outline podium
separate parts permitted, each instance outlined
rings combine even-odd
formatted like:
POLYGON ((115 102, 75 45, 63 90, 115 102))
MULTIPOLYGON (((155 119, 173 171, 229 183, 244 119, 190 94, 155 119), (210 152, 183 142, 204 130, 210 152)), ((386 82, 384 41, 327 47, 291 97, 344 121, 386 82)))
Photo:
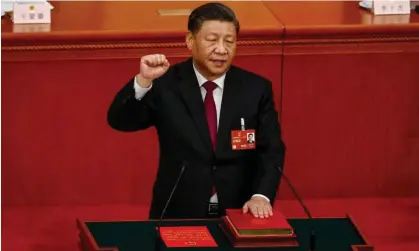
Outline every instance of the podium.
MULTIPOLYGON (((370 251, 374 250, 372 245, 369 244, 354 222, 348 214, 346 217, 334 218, 313 218, 311 221, 306 218, 293 218, 288 220, 294 229, 297 236, 298 246, 280 248, 276 247, 266 248, 262 247, 242 248, 233 248, 228 239, 219 226, 221 219, 209 219, 167 220, 163 221, 162 226, 207 226, 209 231, 219 247, 209 248, 190 247, 180 248, 166 248, 165 244, 161 243, 161 250, 186 250, 190 251, 203 250, 246 250, 261 251, 270 250, 293 251, 307 251, 309 246, 310 228, 312 224, 316 233, 316 247, 318 251, 370 251)), ((79 247, 81 251, 153 251, 155 243, 156 229, 158 221, 84 221, 77 218, 77 226, 79 230, 79 247)))

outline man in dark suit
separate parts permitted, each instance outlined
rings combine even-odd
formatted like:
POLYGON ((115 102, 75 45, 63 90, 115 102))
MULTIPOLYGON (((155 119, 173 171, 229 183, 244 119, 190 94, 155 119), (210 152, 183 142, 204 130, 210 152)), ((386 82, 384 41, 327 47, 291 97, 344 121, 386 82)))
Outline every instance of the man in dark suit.
MULTIPOLYGON (((140 72, 119 91, 109 109, 108 122, 114 129, 122 131, 132 131, 143 130, 155 125, 158 133, 160 148, 159 168, 153 190, 153 197, 150 210, 150 218, 159 218, 179 174, 183 163, 187 165, 179 184, 166 211, 165 218, 203 218, 225 213, 226 208, 243 208, 244 212, 262 218, 272 216, 272 209, 281 176, 278 166, 283 167, 285 150, 277 115, 274 105, 271 83, 265 78, 231 65, 232 60, 235 55, 237 34, 239 30, 239 23, 233 11, 226 6, 219 3, 209 3, 201 6, 194 10, 189 17, 186 43, 193 57, 184 62, 171 66, 164 55, 147 55, 141 58, 140 72), (254 130, 256 142, 254 149, 237 149, 232 146, 231 132, 243 130, 254 130)), ((148 149, 139 147, 138 151, 146 151, 148 149)), ((243 140, 246 145, 247 138, 243 140)))

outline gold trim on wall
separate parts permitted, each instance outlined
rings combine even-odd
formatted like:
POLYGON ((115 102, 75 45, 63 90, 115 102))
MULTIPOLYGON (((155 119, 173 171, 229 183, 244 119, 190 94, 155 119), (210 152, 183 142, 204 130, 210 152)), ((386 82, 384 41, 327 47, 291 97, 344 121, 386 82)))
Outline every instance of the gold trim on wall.
MULTIPOLYGON (((186 48, 186 43, 180 42, 176 42, 172 43, 120 43, 112 44, 114 43, 104 44, 68 44, 46 45, 38 45, 6 46, 2 46, 2 51, 33 51, 56 50, 86 50, 109 49, 139 49, 162 48, 186 48)), ((258 46, 279 45, 283 44, 281 40, 254 40, 250 41, 240 41, 236 44, 239 46, 258 46)))

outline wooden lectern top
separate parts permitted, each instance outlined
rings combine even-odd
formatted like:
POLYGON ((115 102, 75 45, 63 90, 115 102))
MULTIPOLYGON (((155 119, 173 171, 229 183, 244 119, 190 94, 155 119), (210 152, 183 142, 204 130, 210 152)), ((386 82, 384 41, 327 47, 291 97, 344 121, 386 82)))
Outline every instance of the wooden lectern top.
MULTIPOLYGON (((2 18, 2 38, 5 43, 11 40, 28 40, 32 43, 55 40, 83 41, 90 40, 96 41, 101 40, 132 40, 162 37, 166 40, 171 38, 184 40, 187 29, 188 14, 195 8, 205 3, 201 1, 191 2, 137 2, 133 1, 127 2, 112 1, 76 2, 59 2, 53 1, 52 24, 42 32, 20 32, 9 18, 2 18)), ((239 19, 241 26, 241 35, 247 37, 264 33, 268 36, 279 38, 282 31, 282 25, 262 2, 224 2, 228 6, 232 7, 239 19)))
POLYGON ((356 38, 354 37, 391 36, 405 36, 419 33, 419 14, 412 11, 410 15, 375 15, 369 11, 360 7, 358 1, 326 1, 322 2, 314 1, 300 1, 296 2, 288 1, 282 1, 274 2, 266 1, 264 3, 283 24, 286 28, 286 37, 291 39, 296 38, 347 37, 356 38))

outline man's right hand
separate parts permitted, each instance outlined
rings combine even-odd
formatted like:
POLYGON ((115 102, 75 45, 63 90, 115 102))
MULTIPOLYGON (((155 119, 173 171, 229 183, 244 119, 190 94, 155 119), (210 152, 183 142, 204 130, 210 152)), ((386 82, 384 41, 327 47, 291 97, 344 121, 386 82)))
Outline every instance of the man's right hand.
POLYGON ((151 55, 147 55, 142 57, 141 59, 140 68, 140 72, 137 76, 137 84, 144 88, 148 88, 152 83, 153 80, 161 76, 168 70, 170 65, 168 61, 164 55, 160 54, 155 54, 151 55))

